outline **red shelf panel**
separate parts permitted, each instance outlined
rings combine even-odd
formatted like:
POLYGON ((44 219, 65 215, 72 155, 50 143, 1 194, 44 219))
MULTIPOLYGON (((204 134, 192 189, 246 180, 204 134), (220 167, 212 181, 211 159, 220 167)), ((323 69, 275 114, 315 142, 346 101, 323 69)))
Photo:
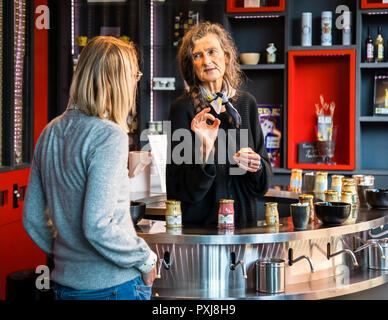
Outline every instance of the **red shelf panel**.
POLYGON ((382 3, 382 1, 380 0, 361 0, 361 9, 365 9, 382 8, 388 8, 388 3, 382 3))
POLYGON ((288 168, 312 169, 317 170, 354 170, 355 164, 355 50, 320 50, 318 51, 289 51, 288 96, 288 168), (327 103, 334 101, 336 105, 334 116, 334 125, 338 125, 335 156, 333 160, 337 165, 325 165, 298 163, 298 143, 316 141, 315 126, 316 122, 315 103, 319 103, 321 93, 327 103))
POLYGON ((252 8, 248 7, 244 7, 244 0, 227 0, 227 5, 226 12, 229 13, 237 13, 258 12, 280 12, 285 11, 285 0, 267 0, 267 6, 263 7, 254 7, 252 8))

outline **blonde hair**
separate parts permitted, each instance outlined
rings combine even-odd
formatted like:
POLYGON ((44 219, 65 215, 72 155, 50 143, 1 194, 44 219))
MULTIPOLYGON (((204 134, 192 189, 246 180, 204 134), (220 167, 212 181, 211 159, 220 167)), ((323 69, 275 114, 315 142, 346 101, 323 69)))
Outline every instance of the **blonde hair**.
POLYGON ((135 113, 136 107, 136 99, 137 81, 136 76, 139 70, 137 59, 137 54, 134 45, 109 36, 99 36, 92 39, 82 51, 72 81, 70 89, 70 96, 68 106, 74 105, 88 115, 110 120, 121 126, 125 132, 128 132, 127 118, 130 113, 135 113))

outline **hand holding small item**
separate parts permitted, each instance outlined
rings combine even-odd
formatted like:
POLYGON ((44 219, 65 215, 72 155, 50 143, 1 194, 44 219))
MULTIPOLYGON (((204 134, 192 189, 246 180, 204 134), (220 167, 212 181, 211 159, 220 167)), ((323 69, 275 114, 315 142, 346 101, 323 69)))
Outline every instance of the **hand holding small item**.
POLYGON ((131 178, 133 178, 139 175, 146 167, 152 163, 152 157, 150 152, 142 151, 131 151, 129 155, 129 161, 130 165, 129 176, 131 178))
POLYGON ((221 121, 208 112, 210 112, 211 108, 205 108, 194 117, 191 123, 191 130, 195 132, 200 139, 201 143, 201 150, 204 155, 204 160, 206 161, 214 145, 214 143, 217 137, 218 131, 221 121), (207 120, 213 121, 213 125, 209 125, 207 122, 207 120))
POLYGON ((238 151, 234 156, 233 158, 236 162, 239 167, 247 171, 252 172, 256 172, 262 167, 260 154, 255 153, 250 147, 248 148, 243 148, 238 151))

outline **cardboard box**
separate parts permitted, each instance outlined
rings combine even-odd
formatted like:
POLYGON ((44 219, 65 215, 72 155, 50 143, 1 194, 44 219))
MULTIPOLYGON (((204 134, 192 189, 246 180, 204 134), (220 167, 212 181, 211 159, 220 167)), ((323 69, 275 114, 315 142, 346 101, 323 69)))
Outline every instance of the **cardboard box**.
POLYGON ((244 6, 245 8, 260 7, 260 0, 244 0, 244 6))
POLYGON ((282 126, 282 105, 258 105, 258 111, 259 119, 264 136, 264 140, 266 148, 272 167, 276 168, 280 167, 281 163, 281 148, 282 126))
POLYGON ((373 111, 374 116, 388 116, 388 75, 382 75, 376 74, 374 80, 374 113, 373 111))

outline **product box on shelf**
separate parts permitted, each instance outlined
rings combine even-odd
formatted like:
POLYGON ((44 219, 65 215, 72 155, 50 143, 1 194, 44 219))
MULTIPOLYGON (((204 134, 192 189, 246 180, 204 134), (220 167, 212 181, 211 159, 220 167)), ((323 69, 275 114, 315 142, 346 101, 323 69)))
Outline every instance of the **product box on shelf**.
POLYGON ((263 133, 266 148, 272 167, 276 168, 280 167, 281 159, 281 153, 282 119, 282 105, 258 105, 258 111, 259 119, 263 133))
POLYGON ((388 75, 380 75, 376 74, 374 80, 374 115, 377 116, 387 116, 388 114, 388 75))
POLYGON ((244 0, 244 7, 247 8, 260 7, 260 1, 262 0, 244 0))

